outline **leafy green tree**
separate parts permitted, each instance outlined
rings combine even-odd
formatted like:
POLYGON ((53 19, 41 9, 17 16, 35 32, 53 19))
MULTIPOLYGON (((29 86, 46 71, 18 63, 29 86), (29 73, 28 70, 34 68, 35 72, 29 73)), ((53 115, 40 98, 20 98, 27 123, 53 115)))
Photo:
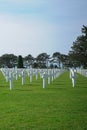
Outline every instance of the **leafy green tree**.
POLYGON ((57 63, 59 68, 64 67, 68 67, 69 65, 69 56, 64 54, 61 54, 60 52, 57 52, 53 53, 53 57, 52 55, 53 59, 53 63, 57 63))
POLYGON ((72 45, 71 49, 73 50, 69 51, 69 57, 71 65, 75 67, 79 66, 83 66, 85 69, 87 66, 87 27, 85 26, 83 26, 82 31, 82 33, 83 35, 77 37, 76 41, 72 43, 74 44, 72 45))
POLYGON ((26 66, 28 67, 33 66, 34 60, 35 60, 33 56, 30 54, 25 57, 24 58, 24 62, 25 66, 26 66))
POLYGON ((65 54, 61 54, 61 62, 64 68, 65 67, 69 67, 70 66, 69 57, 69 56, 65 54))
POLYGON ((10 68, 15 67, 15 66, 17 62, 17 56, 16 56, 13 54, 5 54, 1 56, 0 59, 0 66, 2 67, 6 67, 10 68))
POLYGON ((21 55, 19 55, 18 58, 18 63, 17 67, 20 68, 24 68, 23 65, 23 59, 21 55))
POLYGON ((38 68, 38 63, 36 62, 34 62, 32 67, 34 68, 38 68))
POLYGON ((49 56, 47 53, 42 53, 38 55, 36 59, 37 63, 38 63, 38 67, 41 68, 47 68, 47 67, 49 56))

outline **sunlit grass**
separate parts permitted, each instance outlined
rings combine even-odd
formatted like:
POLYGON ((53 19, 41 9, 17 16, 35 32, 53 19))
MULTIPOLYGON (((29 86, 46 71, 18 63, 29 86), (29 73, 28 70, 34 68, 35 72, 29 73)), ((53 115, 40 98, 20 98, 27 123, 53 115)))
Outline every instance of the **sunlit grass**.
POLYGON ((69 72, 66 72, 58 78, 53 81, 49 86, 48 84, 46 89, 43 89, 42 84, 42 80, 40 77, 37 81, 34 76, 32 84, 31 82, 30 84, 29 77, 26 77, 26 81, 25 85, 21 85, 21 78, 20 78, 16 81, 15 79, 14 83, 14 89, 12 90, 9 89, 9 83, 7 83, 1 73, 0 74, 0 129, 3 130, 86 130, 87 128, 87 78, 84 77, 80 75, 78 75, 77 83, 75 88, 72 87, 71 79, 69 79, 69 72))

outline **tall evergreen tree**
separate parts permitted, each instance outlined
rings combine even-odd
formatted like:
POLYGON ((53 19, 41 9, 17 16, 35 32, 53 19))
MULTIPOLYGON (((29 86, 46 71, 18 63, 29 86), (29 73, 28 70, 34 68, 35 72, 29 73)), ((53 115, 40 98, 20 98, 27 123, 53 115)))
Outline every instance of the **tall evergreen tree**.
POLYGON ((87 66, 87 26, 85 26, 83 25, 82 31, 82 35, 77 37, 76 41, 72 43, 74 44, 72 45, 71 49, 73 50, 69 51, 69 57, 72 65, 75 66, 83 66, 85 69, 87 66))
POLYGON ((23 59, 21 55, 19 55, 18 58, 18 66, 16 67, 20 68, 23 68, 23 59))

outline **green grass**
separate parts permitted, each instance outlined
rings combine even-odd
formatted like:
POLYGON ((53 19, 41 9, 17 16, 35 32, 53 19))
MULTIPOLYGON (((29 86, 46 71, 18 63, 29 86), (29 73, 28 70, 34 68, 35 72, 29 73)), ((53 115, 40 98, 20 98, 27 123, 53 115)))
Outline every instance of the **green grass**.
POLYGON ((78 75, 77 83, 75 88, 72 87, 72 84, 70 79, 69 78, 69 72, 66 72, 58 78, 53 81, 54 82, 49 85, 48 84, 46 89, 43 89, 42 84, 42 79, 39 78, 36 82, 35 78, 34 78, 32 83, 29 82, 29 78, 27 76, 26 79, 26 83, 23 87, 21 84, 21 80, 20 77, 18 81, 14 81, 14 89, 12 90, 9 89, 9 83, 6 83, 6 82, 0 71, 0 130, 87 130, 87 78, 80 75, 78 75))

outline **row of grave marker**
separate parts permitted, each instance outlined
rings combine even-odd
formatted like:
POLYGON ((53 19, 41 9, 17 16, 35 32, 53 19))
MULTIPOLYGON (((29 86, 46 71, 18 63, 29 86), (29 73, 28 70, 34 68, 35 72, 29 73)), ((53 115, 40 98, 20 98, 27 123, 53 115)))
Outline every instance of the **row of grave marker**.
POLYGON ((72 69, 71 67, 70 72, 70 78, 72 81, 72 86, 75 87, 76 85, 77 74, 75 73, 77 72, 76 69, 72 69))
POLYGON ((78 73, 86 77, 87 77, 87 69, 77 69, 77 73, 78 73))
POLYGON ((43 77, 43 88, 46 88, 47 84, 46 83, 46 79, 48 79, 48 84, 52 83, 50 82, 52 81, 66 71, 62 69, 16 69, 12 68, 14 69, 2 68, 1 70, 6 80, 7 83, 9 80, 10 84, 10 90, 12 90, 14 86, 13 82, 14 80, 18 80, 18 77, 21 77, 22 81, 22 85, 26 84, 25 83, 26 76, 29 76, 30 80, 31 83, 33 79, 33 76, 36 75, 36 79, 37 81, 39 74, 42 79, 43 77))
POLYGON ((70 79, 72 79, 72 86, 75 87, 76 86, 77 74, 75 73, 78 73, 86 77, 87 77, 87 69, 70 69, 70 79))

